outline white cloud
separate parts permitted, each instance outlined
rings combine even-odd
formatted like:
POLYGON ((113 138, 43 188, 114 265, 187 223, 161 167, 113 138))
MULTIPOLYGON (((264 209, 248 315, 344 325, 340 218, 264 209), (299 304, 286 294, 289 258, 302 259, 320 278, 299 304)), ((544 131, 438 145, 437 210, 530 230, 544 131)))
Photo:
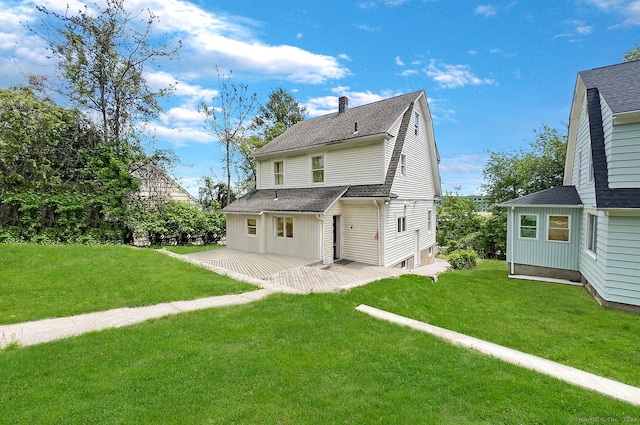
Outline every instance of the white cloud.
POLYGON ((497 12, 495 7, 492 5, 480 5, 482 6, 477 6, 474 11, 475 14, 482 15, 486 18, 491 16, 496 15, 497 12))
POLYGON ((576 42, 582 40, 581 36, 585 36, 591 34, 593 28, 581 20, 570 20, 565 22, 564 21, 564 26, 568 28, 568 31, 565 33, 558 34, 553 37, 554 40, 560 38, 564 38, 571 42, 576 42))
POLYGON ((404 66, 405 65, 404 63, 399 56, 396 56, 395 61, 396 65, 400 66, 404 66))
POLYGON ((426 74, 445 88, 450 88, 463 87, 467 85, 488 85, 497 84, 493 79, 483 79, 476 76, 472 73, 468 65, 449 65, 432 60, 426 70, 426 74))
POLYGON ((350 108, 355 107, 385 99, 400 94, 400 93, 389 91, 383 91, 379 93, 374 93, 370 91, 361 92, 351 91, 350 87, 338 86, 330 90, 336 95, 318 97, 309 99, 306 104, 309 113, 309 117, 315 117, 331 113, 338 110, 338 98, 342 96, 347 96, 350 108))
POLYGON ((356 25, 356 28, 367 32, 380 32, 381 30, 381 28, 380 27, 376 27, 365 24, 356 25))
POLYGON ((419 73, 417 70, 413 69, 406 69, 408 70, 404 70, 400 75, 404 77, 406 77, 418 74, 419 73))
POLYGON ((607 13, 614 13, 622 16, 623 21, 620 25, 628 26, 631 25, 640 25, 640 0, 584 0, 588 3, 607 13))

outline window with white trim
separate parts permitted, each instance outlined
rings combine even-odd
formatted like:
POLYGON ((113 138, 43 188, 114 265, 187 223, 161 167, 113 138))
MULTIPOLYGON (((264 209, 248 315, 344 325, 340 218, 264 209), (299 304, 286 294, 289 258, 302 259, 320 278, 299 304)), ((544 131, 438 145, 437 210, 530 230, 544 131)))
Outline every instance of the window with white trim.
POLYGON ((284 166, 283 161, 275 161, 274 163, 273 161, 274 175, 274 184, 277 185, 283 185, 284 183, 284 166))
POLYGON ((548 215, 547 241, 569 242, 570 232, 570 215, 548 215))
POLYGON ((404 213, 398 213, 396 214, 397 228, 397 234, 406 233, 406 214, 404 213))
POLYGON ((520 214, 519 219, 520 233, 519 231, 520 238, 529 239, 537 239, 537 224, 538 216, 535 214, 520 214))
POLYGON ((583 160, 582 156, 582 152, 581 150, 578 154, 577 163, 577 180, 576 187, 580 187, 582 180, 582 164, 583 160))
POLYGON ((587 215, 586 244, 586 249, 590 252, 595 255, 597 250, 597 215, 592 214, 588 213, 587 215))
POLYGON ((414 118, 414 130, 416 137, 419 133, 419 123, 420 115, 416 112, 415 111, 414 118))
POLYGON ((594 173, 593 160, 591 152, 589 154, 588 173, 588 181, 589 183, 593 183, 594 179, 594 173))
POLYGON ((254 237, 257 236, 257 219, 253 218, 247 218, 246 221, 246 235, 254 237))
POLYGON ((275 236, 279 238, 293 238, 294 232, 293 221, 293 217, 275 217, 275 236))
POLYGON ((315 156, 311 157, 312 182, 317 183, 324 182, 324 155, 315 156))
POLYGON ((431 232, 432 228, 432 210, 428 210, 427 213, 427 228, 428 232, 431 232))
POLYGON ((405 154, 401 154, 400 159, 400 171, 401 175, 406 177, 406 156, 405 154))

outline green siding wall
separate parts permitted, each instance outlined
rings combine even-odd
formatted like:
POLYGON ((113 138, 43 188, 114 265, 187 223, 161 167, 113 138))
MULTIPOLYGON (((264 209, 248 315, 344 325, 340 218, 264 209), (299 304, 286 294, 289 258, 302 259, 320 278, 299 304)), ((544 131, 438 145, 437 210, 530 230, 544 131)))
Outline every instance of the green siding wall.
POLYGON ((581 209, 567 208, 546 208, 520 207, 508 212, 508 226, 509 231, 507 245, 507 261, 522 264, 570 270, 579 271, 579 252, 581 224, 582 220, 581 209), (570 242, 547 241, 548 221, 548 215, 570 215, 570 242), (537 214, 538 218, 537 224, 538 232, 538 239, 525 239, 519 237, 519 214, 537 214))

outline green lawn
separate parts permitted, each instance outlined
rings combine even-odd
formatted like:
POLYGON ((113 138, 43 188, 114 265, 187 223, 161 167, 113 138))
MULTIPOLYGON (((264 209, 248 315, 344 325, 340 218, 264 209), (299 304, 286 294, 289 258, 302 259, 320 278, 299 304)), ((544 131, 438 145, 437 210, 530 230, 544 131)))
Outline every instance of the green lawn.
POLYGON ((355 301, 506 346, 640 387, 640 315, 603 308, 581 287, 511 279, 507 278, 507 263, 499 261, 480 261, 478 269, 463 271, 450 271, 439 276, 438 282, 432 282, 417 276, 407 276, 395 282, 385 281, 351 291, 347 296, 355 301))
MULTIPOLYGON (((436 282, 417 276, 386 279, 341 294, 273 295, 252 304, 173 315, 130 327, 103 331, 41 345, 0 349, 0 424, 62 423, 333 424, 477 424, 543 424, 640 422, 640 408, 572 386, 563 382, 445 343, 432 336, 378 320, 354 309, 363 303, 438 325, 638 385, 640 316, 600 308, 582 288, 506 279, 506 264, 484 260, 476 270, 447 272, 436 282)), ((142 249, 174 267, 171 258, 142 249)))
MULTIPOLYGON (((278 294, 248 305, 200 311, 154 320, 124 329, 113 329, 53 343, 0 351, 0 407, 0 424, 62 423, 267 424, 469 424, 486 423, 565 424, 589 418, 640 419, 640 409, 440 341, 431 336, 371 318, 354 310, 356 295, 315 294, 306 296, 278 294)), ((375 285, 396 286, 397 280, 375 285)))
POLYGON ((163 302, 250 291, 257 288, 252 285, 241 283, 148 249, 137 249, 120 245, 107 246, 59 245, 48 246, 24 244, 0 244, 0 324, 16 323, 46 318, 72 315, 120 307, 148 305, 163 302))

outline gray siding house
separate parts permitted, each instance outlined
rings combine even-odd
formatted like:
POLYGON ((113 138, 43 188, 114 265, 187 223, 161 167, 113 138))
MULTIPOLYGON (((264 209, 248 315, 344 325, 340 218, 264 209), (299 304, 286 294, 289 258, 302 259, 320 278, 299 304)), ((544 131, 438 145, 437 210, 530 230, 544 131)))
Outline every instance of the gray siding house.
POLYGON ((536 276, 569 280, 581 282, 603 305, 624 308, 640 306, 640 60, 581 72, 578 74, 570 116, 568 140, 563 186, 551 189, 506 202, 500 205, 508 208, 508 225, 507 258, 512 276, 536 276))
POLYGON ((229 248, 261 253, 272 253, 300 257, 328 264, 341 259, 382 266, 413 268, 434 262, 436 253, 435 230, 436 216, 436 202, 441 196, 439 161, 428 104, 424 91, 419 91, 349 109, 347 97, 340 97, 338 112, 299 122, 255 153, 257 188, 223 209, 227 219, 227 244, 229 248))

